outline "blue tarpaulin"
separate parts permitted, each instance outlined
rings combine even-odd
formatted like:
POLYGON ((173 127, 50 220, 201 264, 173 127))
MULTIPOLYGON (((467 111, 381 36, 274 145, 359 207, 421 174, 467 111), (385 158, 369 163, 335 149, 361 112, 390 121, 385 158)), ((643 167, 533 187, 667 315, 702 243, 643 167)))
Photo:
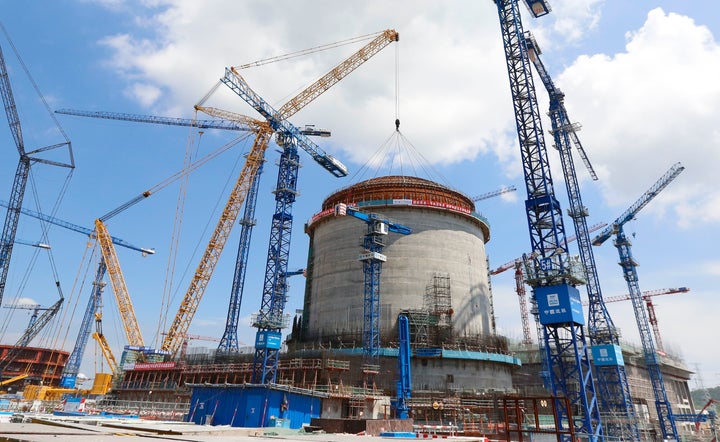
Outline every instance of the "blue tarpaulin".
POLYGON ((321 407, 321 401, 320 397, 272 386, 226 385, 193 385, 188 420, 197 424, 224 425, 239 427, 268 427, 272 426, 299 429, 304 424, 309 424, 312 417, 320 417, 321 407))

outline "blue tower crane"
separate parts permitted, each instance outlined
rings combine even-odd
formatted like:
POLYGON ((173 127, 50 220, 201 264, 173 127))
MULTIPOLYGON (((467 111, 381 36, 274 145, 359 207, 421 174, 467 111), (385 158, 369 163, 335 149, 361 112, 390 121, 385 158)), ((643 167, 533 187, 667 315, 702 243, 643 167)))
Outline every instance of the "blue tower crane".
MULTIPOLYGON (((19 213, 38 219, 42 221, 80 233, 88 236, 94 238, 95 234, 95 230, 74 224, 45 214, 28 209, 22 208, 19 213)), ((155 253, 155 249, 149 248, 139 247, 119 238, 112 236, 112 242, 116 245, 121 246, 132 250, 140 252, 144 255, 150 255, 155 253)), ((0 206, 5 207, 9 206, 8 202, 0 200, 0 206)))
MULTIPOLYGON (((368 374, 374 373, 373 368, 379 366, 380 332, 380 279, 382 268, 382 263, 386 261, 386 256, 382 253, 385 243, 384 237, 390 232, 407 235, 412 233, 412 229, 406 226, 392 222, 373 213, 368 214, 345 204, 338 204, 335 208, 335 216, 342 216, 348 215, 364 221, 367 225, 367 233, 364 237, 363 242, 364 252, 359 256, 359 260, 363 262, 364 282, 364 305, 363 337, 362 341, 365 369, 368 374)), ((371 385, 372 376, 368 376, 367 383, 371 385)))
POLYGON ((255 212, 259 183, 264 166, 260 165, 256 175, 251 183, 245 203, 243 218, 239 221, 241 229, 235 268, 231 290, 225 329, 218 347, 219 351, 227 353, 238 352, 240 347, 237 330, 239 324, 243 293, 253 227, 256 225, 255 212))
POLYGON ((615 235, 615 245, 618 250, 624 277, 627 283, 640 336, 645 360, 653 390, 658 418, 658 422, 662 432, 663 439, 670 439, 679 440, 675 422, 660 368, 658 357, 652 338, 650 323, 643 305, 643 294, 640 289, 636 267, 637 263, 632 256, 630 240, 626 237, 623 226, 635 217, 639 211, 653 199, 685 169, 680 163, 676 163, 648 190, 641 197, 610 225, 603 230, 593 239, 592 244, 598 246, 602 244, 613 235, 615 235))
MULTIPOLYGON (((232 113, 232 119, 222 119, 218 118, 210 119, 195 119, 137 114, 115 112, 99 111, 90 111, 71 109, 59 109, 54 112, 61 114, 94 118, 136 122, 186 127, 194 127, 198 129, 216 129, 234 131, 255 131, 261 129, 261 123, 253 118, 238 114, 232 113)), ((304 135, 327 137, 331 135, 329 131, 324 129, 318 129, 311 125, 307 125, 300 130, 304 135)), ((196 106, 198 110, 203 111, 216 109, 196 106)), ((229 114, 226 110, 222 112, 229 114)))
POLYGON ((172 117, 158 116, 115 112, 99 111, 89 111, 70 109, 59 109, 54 112, 61 114, 94 118, 157 124, 186 127, 195 127, 199 129, 216 129, 236 131, 253 131, 258 129, 258 122, 251 118, 247 117, 243 120, 207 119, 195 119, 172 117))
POLYGON ((586 286, 589 301, 588 330, 591 345, 601 409, 605 416, 604 423, 604 431, 607 436, 616 436, 626 440, 641 440, 621 350, 619 333, 605 305, 602 294, 593 252, 587 218, 589 211, 583 204, 578 180, 571 150, 571 141, 583 160, 593 179, 598 179, 577 135, 579 125, 571 123, 564 102, 565 95, 554 83, 547 71, 540 57, 541 51, 532 35, 526 31, 525 42, 529 56, 549 95, 549 114, 551 121, 555 147, 559 151, 570 206, 569 214, 574 226, 581 261, 585 270, 586 286), (613 355, 610 359, 601 354, 613 355))
POLYGON ((0 48, 0 92, 11 132, 20 157, 13 182, 7 211, 0 240, 0 302, 2 301, 7 279, 20 213, 29 176, 31 164, 40 163, 74 169, 74 163, 70 142, 67 138, 65 142, 40 148, 26 153, 20 122, 2 50, 0 48), (70 163, 65 163, 43 158, 38 154, 65 146, 69 149, 70 163))
MULTIPOLYGON (((532 260, 529 264, 528 284, 533 288, 533 295, 538 307, 539 320, 542 325, 545 357, 550 373, 549 379, 553 396, 566 396, 577 412, 577 416, 560 401, 556 401, 558 413, 556 425, 561 429, 571 424, 570 419, 574 418, 577 431, 584 434, 593 442, 604 436, 584 328, 585 323, 578 289, 574 286, 584 282, 569 257, 560 204, 555 197, 538 106, 518 3, 518 0, 495 0, 498 11, 523 168, 527 197, 525 205, 532 249, 532 260)), ((547 14, 550 10, 546 2, 525 0, 535 17, 547 14)))
POLYGON ((287 119, 338 82, 390 43, 398 40, 399 36, 394 30, 386 30, 280 108, 276 110, 254 91, 234 67, 226 68, 225 75, 219 80, 223 83, 261 114, 275 134, 277 143, 282 147, 275 190, 275 210, 272 220, 260 310, 252 324, 258 329, 256 336, 252 378, 253 383, 263 384, 274 383, 276 379, 279 353, 281 345, 281 329, 287 326, 284 311, 287 296, 284 281, 287 270, 293 218, 292 207, 297 195, 297 181, 300 162, 298 148, 302 149, 324 168, 337 177, 347 176, 347 167, 316 145, 290 123, 287 119))
POLYGON ((102 292, 104 287, 103 279, 107 269, 104 259, 101 258, 97 269, 96 274, 92 287, 92 291, 87 304, 73 350, 62 372, 59 384, 61 388, 75 388, 77 378, 82 362, 87 343, 91 333, 91 328, 98 306, 101 305, 102 292))

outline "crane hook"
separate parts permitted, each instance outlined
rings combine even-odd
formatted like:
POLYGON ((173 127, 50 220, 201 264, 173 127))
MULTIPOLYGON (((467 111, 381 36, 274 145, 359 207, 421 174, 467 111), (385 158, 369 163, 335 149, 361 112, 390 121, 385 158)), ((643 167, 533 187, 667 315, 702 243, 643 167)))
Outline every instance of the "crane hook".
POLYGON ((396 131, 398 131, 399 133, 400 120, 398 119, 395 120, 396 131))

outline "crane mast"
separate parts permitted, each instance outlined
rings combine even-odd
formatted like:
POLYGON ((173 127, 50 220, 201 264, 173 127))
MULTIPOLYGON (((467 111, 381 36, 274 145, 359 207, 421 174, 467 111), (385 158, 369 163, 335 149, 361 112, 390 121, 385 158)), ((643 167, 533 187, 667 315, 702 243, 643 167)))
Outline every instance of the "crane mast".
MULTIPOLYGON (((656 345, 656 349, 660 352, 664 352, 664 349, 657 319, 654 308, 654 304, 652 298, 655 296, 679 293, 684 293, 689 292, 689 288, 685 287, 680 287, 676 288, 668 288, 642 292, 642 297, 646 304, 648 319, 652 328, 656 345)), ((605 302, 614 302, 631 300, 631 296, 627 293, 626 295, 616 296, 605 299, 605 302)))
POLYGON ((62 373, 59 385, 63 388, 74 388, 80 368, 89 337, 91 328, 97 307, 100 305, 102 293, 104 286, 103 279, 107 268, 102 258, 99 263, 95 278, 93 282, 93 288, 86 307, 75 344, 62 373))
POLYGON ((585 270, 586 288, 589 300, 588 331, 599 393, 601 410, 604 414, 604 431, 607 436, 616 436, 639 441, 640 435, 621 349, 619 333, 604 303, 587 224, 588 209, 583 203, 575 166, 571 150, 571 141, 579 152, 594 179, 597 178, 577 135, 578 126, 570 121, 564 102, 565 95, 553 82, 540 57, 541 51, 531 33, 525 32, 525 43, 529 56, 549 95, 549 110, 555 146, 559 153, 570 207, 569 214, 574 226, 581 261, 585 270), (601 355, 612 355, 612 357, 602 357, 601 355))
POLYGON ((618 250, 623 276, 627 283, 643 349, 644 357, 654 394, 658 421, 664 439, 670 439, 678 440, 678 433, 660 368, 658 356, 653 342, 649 319, 643 306, 643 296, 639 286, 638 274, 636 269, 637 263, 632 256, 631 243, 625 234, 623 226, 630 220, 685 169, 677 162, 647 191, 622 215, 592 240, 593 245, 600 245, 612 235, 615 234, 615 245, 618 250))
POLYGON ((31 166, 34 163, 41 163, 73 169, 74 165, 69 141, 37 149, 30 152, 26 152, 22 134, 21 126, 2 50, 0 48, 0 90, 8 122, 19 156, 19 160, 11 189, 8 208, 0 238, 0 303, 2 300, 6 283, 21 210, 31 166), (70 162, 66 163, 40 158, 36 154, 59 148, 67 145, 70 156, 70 162))
POLYGON ((385 236, 390 232, 406 235, 412 233, 411 228, 400 224, 394 223, 373 213, 367 214, 345 204, 338 204, 335 208, 335 216, 351 216, 365 222, 367 226, 367 233, 363 239, 363 252, 358 259, 363 262, 364 284, 364 298, 363 309, 364 313, 363 330, 363 342, 364 370, 367 374, 366 381, 366 386, 374 386, 374 376, 379 370, 380 330, 380 279, 382 268, 382 263, 386 261, 386 256, 382 254, 385 244, 385 236))
POLYGON ((300 162, 298 148, 302 149, 324 168, 337 177, 347 176, 347 169, 343 164, 322 150, 287 120, 291 116, 334 85, 391 42, 399 40, 397 32, 388 29, 299 94, 277 111, 253 90, 235 68, 227 68, 221 81, 264 117, 277 136, 277 142, 282 148, 275 191, 275 210, 272 221, 260 310, 252 323, 258 330, 256 337, 252 377, 252 382, 261 384, 274 383, 276 378, 279 352, 281 345, 281 330, 287 326, 288 318, 284 313, 287 296, 284 280, 287 273, 293 216, 292 207, 297 195, 297 181, 300 162))
POLYGON ((0 303, 2 300, 5 286, 17 228, 22 203, 30 169, 30 158, 25 151, 20 122, 16 107, 2 50, 0 48, 0 89, 10 129, 20 156, 13 184, 11 189, 10 204, 7 211, 2 234, 0 238, 0 303))
POLYGON ((519 303, 521 315, 521 322, 523 334, 523 339, 522 343, 530 346, 533 342, 531 335, 530 328, 526 294, 523 270, 523 262, 519 260, 515 262, 515 273, 516 291, 519 303))
POLYGON ((237 331, 238 327, 246 274, 251 239, 253 228, 256 223, 255 212, 259 183, 263 168, 262 163, 250 185, 242 218, 239 222, 241 229, 237 255, 226 322, 226 326, 218 347, 219 351, 227 353, 239 351, 239 343, 237 331))
MULTIPOLYGON (((528 281, 532 288, 543 330, 545 357, 548 364, 550 385, 554 396, 566 396, 577 409, 576 428, 593 441, 602 437, 603 432, 584 328, 585 320, 582 312, 579 291, 574 287, 583 280, 574 273, 569 258, 564 226, 559 202, 555 197, 536 95, 524 40, 524 33, 517 0, 496 0, 509 79, 527 194, 526 211, 533 254, 528 281)), ((574 414, 560 401, 555 401, 558 408, 558 429, 570 425, 569 419, 574 414)), ((543 0, 530 3, 534 16, 544 15, 549 9, 543 0)))

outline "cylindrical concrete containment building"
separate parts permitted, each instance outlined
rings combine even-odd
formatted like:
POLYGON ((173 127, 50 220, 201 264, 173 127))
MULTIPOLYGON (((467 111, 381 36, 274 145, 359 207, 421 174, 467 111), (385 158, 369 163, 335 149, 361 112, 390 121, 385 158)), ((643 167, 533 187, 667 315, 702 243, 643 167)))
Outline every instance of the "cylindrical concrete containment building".
MULTIPOLYGON (((397 340, 397 315, 403 312, 410 317, 412 345, 416 356, 424 354, 441 359, 450 357, 449 351, 463 349, 471 359, 484 359, 479 354, 502 356, 506 348, 505 339, 496 335, 485 245, 490 239, 489 223, 475 211, 472 199, 457 191, 425 179, 405 176, 386 176, 367 180, 339 190, 324 200, 321 210, 305 225, 310 241, 305 297, 299 342, 318 343, 335 348, 362 345, 365 277, 359 256, 363 253, 363 238, 368 232, 368 225, 361 220, 348 216, 335 216, 335 205, 342 203, 412 229, 412 234, 404 235, 391 232, 384 236, 383 261, 379 285, 380 299, 380 348, 394 347, 397 340)), ((515 358, 502 359, 508 365, 500 369, 504 374, 500 383, 510 387, 509 368, 516 363, 515 358)))

